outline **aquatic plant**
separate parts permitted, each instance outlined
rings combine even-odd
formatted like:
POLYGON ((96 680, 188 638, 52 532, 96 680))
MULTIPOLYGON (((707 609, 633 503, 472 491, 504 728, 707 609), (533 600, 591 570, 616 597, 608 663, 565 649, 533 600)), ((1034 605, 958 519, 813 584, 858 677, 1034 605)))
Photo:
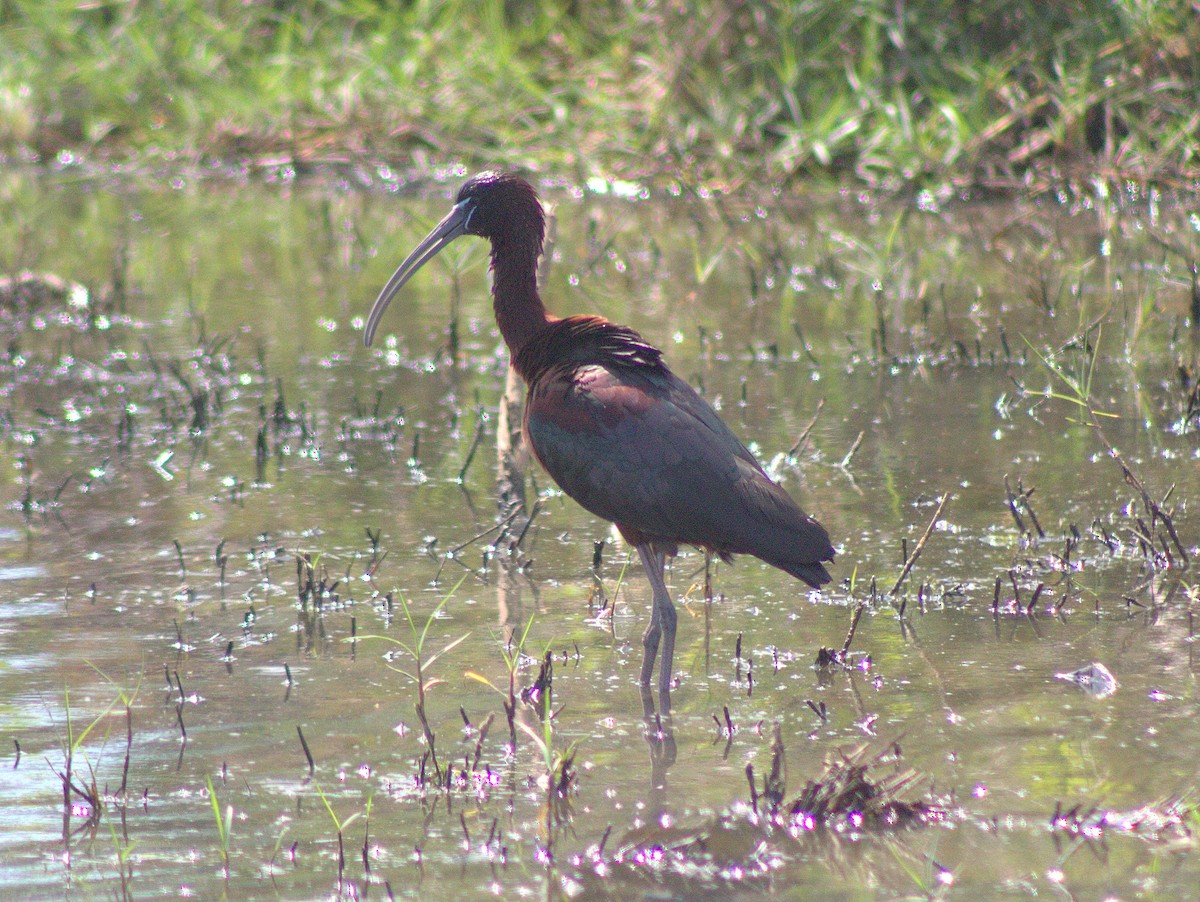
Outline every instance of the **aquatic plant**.
POLYGON ((409 603, 402 593, 397 596, 407 624, 410 638, 408 643, 391 636, 375 634, 362 636, 361 640, 381 640, 398 647, 412 659, 413 667, 412 671, 396 666, 388 661, 388 668, 403 675, 414 683, 417 693, 414 708, 421 724, 429 755, 438 783, 442 781, 442 770, 436 753, 436 737, 427 713, 427 692, 445 680, 427 675, 429 670, 439 658, 461 644, 471 633, 466 633, 444 645, 436 652, 429 654, 426 649, 426 642, 432 625, 464 579, 465 574, 430 612, 423 625, 419 627, 414 617, 409 603))

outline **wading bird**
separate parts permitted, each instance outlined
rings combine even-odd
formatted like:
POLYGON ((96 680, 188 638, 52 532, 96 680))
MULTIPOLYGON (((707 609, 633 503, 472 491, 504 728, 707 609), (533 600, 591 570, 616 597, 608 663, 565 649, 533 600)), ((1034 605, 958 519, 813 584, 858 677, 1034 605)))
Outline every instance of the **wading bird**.
POLYGON ((483 172, 467 180, 449 213, 399 266, 376 299, 365 324, 364 342, 369 347, 388 304, 419 268, 462 234, 490 240, 494 314, 514 367, 528 385, 523 432, 537 459, 567 495, 598 517, 611 521, 637 551, 653 589, 652 617, 643 639, 642 686, 649 686, 661 639, 659 690, 662 707, 668 711, 677 615, 664 580, 665 561, 684 543, 707 549, 727 560, 735 553, 749 553, 817 588, 831 580, 822 562, 835 556, 826 530, 769 477, 706 401, 666 366, 659 351, 636 332, 591 314, 559 318, 547 312, 537 288, 537 265, 544 243, 544 213, 534 188, 513 174, 483 172))

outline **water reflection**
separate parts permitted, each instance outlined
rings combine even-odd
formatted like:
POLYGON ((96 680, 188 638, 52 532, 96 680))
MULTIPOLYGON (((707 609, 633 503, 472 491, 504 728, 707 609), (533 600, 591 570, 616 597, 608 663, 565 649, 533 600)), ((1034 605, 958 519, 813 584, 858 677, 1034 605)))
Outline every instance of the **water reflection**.
MULTIPOLYGON (((0 188, 6 268, 60 273, 110 306, 4 319, 9 336, 0 357, 0 433, 14 465, 1 471, 0 693, 19 747, 1 770, 3 883, 51 895, 76 882, 117 887, 105 824, 64 863, 61 769, 68 735, 79 739, 76 774, 93 775, 119 835, 135 848, 134 892, 186 885, 202 896, 223 892, 218 834, 204 778, 235 812, 230 886, 249 893, 267 869, 284 895, 326 894, 337 878, 338 836, 317 784, 342 822, 362 811, 342 839, 349 875, 372 889, 423 879, 430 893, 557 892, 571 856, 604 846, 605 861, 646 824, 687 830, 747 803, 746 765, 766 776, 774 725, 781 726, 792 798, 836 750, 901 737, 905 758, 957 806, 963 826, 823 847, 768 846, 775 884, 825 895, 936 890, 944 867, 960 888, 1014 884, 1131 894, 1148 873, 1166 893, 1196 884, 1193 854, 1112 826, 1099 859, 1089 851, 1092 804, 1128 813, 1193 787, 1194 591, 1175 550, 1082 417, 1061 376, 1087 379, 1107 437, 1171 511, 1186 551, 1195 557, 1196 421, 1179 367, 1196 369, 1187 272, 1148 232, 1188 242, 1185 209, 1148 223, 1135 203, 948 206, 935 213, 832 196, 776 205, 760 220, 749 203, 636 202, 566 195, 546 291, 561 312, 596 310, 651 337, 843 543, 835 588, 816 598, 752 559, 712 566, 688 552, 668 572, 680 619, 671 717, 638 690, 637 667, 650 593, 639 573, 607 531, 532 471, 491 453, 519 419, 501 408, 507 373, 485 296, 482 252, 432 265, 388 323, 393 338, 374 353, 359 350, 360 315, 400 244, 423 233, 445 200, 354 192, 324 181, 290 188, 202 183, 179 191, 5 172, 0 188), (448 594, 430 647, 471 635, 430 667, 427 713, 456 782, 450 790, 418 785, 424 748, 411 682, 392 670, 371 633, 403 638, 401 595, 421 623, 448 594), (573 754, 569 817, 542 835, 553 771, 517 719, 537 733, 545 723, 518 699, 509 735, 506 654, 525 636, 515 690, 532 686, 547 651, 554 661, 551 766, 573 754), (818 648, 841 648, 856 604, 867 601, 852 649, 870 655, 871 670, 814 671, 818 648), (896 599, 884 596, 947 491, 946 514, 896 599), (1102 663, 1121 690, 1088 696, 1055 676, 1102 663), (328 589, 302 603, 296 560, 305 557, 328 589), (126 796, 109 798, 125 776, 125 698, 134 714, 126 796), (295 728, 300 725, 314 760, 313 780, 295 728), (370 841, 370 873, 355 853, 370 841)), ((609 877, 614 894, 645 892, 650 876, 609 877)), ((690 888, 720 895, 746 886, 727 876, 690 888)))

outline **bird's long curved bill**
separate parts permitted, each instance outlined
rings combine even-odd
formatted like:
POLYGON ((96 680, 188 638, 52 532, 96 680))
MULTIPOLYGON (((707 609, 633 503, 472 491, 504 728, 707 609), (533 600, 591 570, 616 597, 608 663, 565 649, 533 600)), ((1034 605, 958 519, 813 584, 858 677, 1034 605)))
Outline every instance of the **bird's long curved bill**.
POLYGON ((451 211, 420 243, 398 267, 381 291, 367 317, 363 338, 366 346, 370 346, 382 317, 392 299, 413 275, 448 244, 465 233, 473 208, 467 200, 455 206, 451 211))

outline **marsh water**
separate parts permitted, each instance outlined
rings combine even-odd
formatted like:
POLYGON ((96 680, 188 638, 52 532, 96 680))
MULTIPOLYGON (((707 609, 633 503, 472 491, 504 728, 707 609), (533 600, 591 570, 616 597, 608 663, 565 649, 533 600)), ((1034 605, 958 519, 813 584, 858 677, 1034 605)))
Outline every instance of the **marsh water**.
POLYGON ((749 557, 727 565, 686 548, 668 572, 680 613, 671 717, 648 714, 636 681, 651 593, 632 551, 533 468, 524 474, 525 505, 498 496, 496 443, 507 361, 490 313, 485 245, 459 240, 393 302, 373 350, 361 347, 362 317, 394 266, 446 210, 459 175, 406 187, 385 172, 124 178, 67 168, 4 174, 0 183, 0 269, 45 289, 6 303, 0 369, 0 725, 0 895, 23 897, 695 897, 1198 897, 1196 573, 1179 565, 1199 552, 1200 435, 1192 272, 1200 228, 1189 204, 1155 190, 1094 186, 1023 202, 928 194, 886 199, 836 189, 718 196, 626 185, 545 183, 554 215, 544 294, 554 312, 596 312, 640 330, 715 406, 778 480, 827 527, 839 552, 832 585, 819 594, 749 557), (776 726, 786 758, 786 798, 796 796, 842 753, 887 754, 876 779, 910 767, 918 777, 902 794, 942 812, 928 823, 875 831, 837 820, 798 835, 761 822, 746 773, 768 774, 776 726), (547 652, 552 662, 550 727, 531 692, 547 652), (815 666, 819 648, 841 650, 858 609, 848 666, 815 666), (1173 519, 1177 544, 1105 443, 1173 519), (945 496, 945 506, 899 591, 890 592, 945 496), (416 648, 420 635, 425 712, 436 759, 417 711, 416 648))

